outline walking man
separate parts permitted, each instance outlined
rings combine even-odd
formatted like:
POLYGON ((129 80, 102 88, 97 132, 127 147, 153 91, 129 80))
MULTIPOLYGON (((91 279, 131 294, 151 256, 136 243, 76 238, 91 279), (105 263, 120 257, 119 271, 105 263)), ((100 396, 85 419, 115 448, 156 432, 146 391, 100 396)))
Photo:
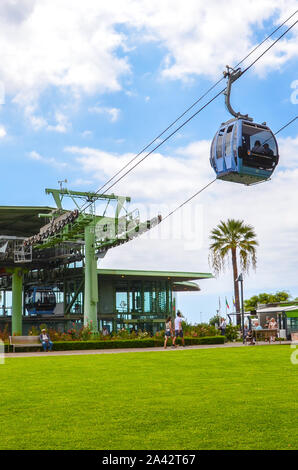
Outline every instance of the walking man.
POLYGON ((183 347, 185 347, 184 336, 183 337, 182 320, 181 313, 178 309, 177 315, 175 319, 175 336, 173 342, 173 346, 177 347, 176 346, 176 340, 178 336, 181 337, 183 347))

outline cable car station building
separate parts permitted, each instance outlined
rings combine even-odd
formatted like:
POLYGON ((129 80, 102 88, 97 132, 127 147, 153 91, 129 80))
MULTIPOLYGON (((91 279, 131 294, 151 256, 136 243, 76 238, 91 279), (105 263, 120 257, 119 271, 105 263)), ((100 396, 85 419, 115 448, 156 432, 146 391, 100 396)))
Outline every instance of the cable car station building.
MULTIPOLYGON (((79 326, 90 325, 93 331, 97 331, 105 326, 112 332, 124 327, 145 330, 153 333, 163 328, 165 318, 175 312, 176 292, 199 291, 200 287, 194 281, 214 277, 209 273, 98 269, 97 261, 107 253, 106 245, 109 241, 109 248, 127 242, 128 238, 119 237, 109 238, 106 235, 109 230, 107 219, 92 215, 85 216, 59 208, 62 193, 67 190, 55 190, 54 196, 58 209, 50 207, 0 207, 0 327, 1 331, 7 324, 12 334, 27 334, 33 326, 39 327, 41 323, 64 332, 74 323, 79 326), (100 229, 104 231, 104 237, 94 227, 94 219, 98 225, 99 218, 101 223, 100 229)), ((156 219, 142 223, 129 215, 125 217, 126 234, 130 229, 133 222, 133 230, 138 234, 150 229, 156 219)), ((115 219, 118 225, 123 224, 123 217, 118 215, 124 202, 118 198, 115 219)))

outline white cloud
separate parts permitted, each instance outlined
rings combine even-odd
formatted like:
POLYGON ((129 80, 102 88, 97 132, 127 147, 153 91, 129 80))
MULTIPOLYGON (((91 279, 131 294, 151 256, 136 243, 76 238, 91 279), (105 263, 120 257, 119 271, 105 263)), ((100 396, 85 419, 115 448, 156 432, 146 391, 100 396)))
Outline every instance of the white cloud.
POLYGON ((93 106, 95 107, 89 107, 88 110, 90 113, 103 114, 108 115, 110 121, 112 122, 116 122, 119 118, 120 113, 120 109, 112 107, 113 108, 109 107, 93 106))
MULTIPOLYGON (((139 166, 130 174, 123 179, 117 186, 117 191, 126 192, 128 186, 131 196, 143 200, 160 201, 160 192, 162 188, 164 198, 168 201, 179 192, 184 195, 189 187, 189 178, 190 174, 195 175, 199 173, 202 178, 204 172, 203 167, 205 167, 205 172, 210 175, 211 170, 206 164, 202 166, 198 159, 189 160, 186 166, 185 155, 189 149, 185 149, 183 154, 178 155, 174 158, 155 153, 149 156, 146 161, 139 166)), ((103 151, 87 147, 82 148, 78 147, 69 147, 64 150, 75 155, 83 171, 87 173, 92 173, 94 180, 100 181, 104 178, 108 179, 131 160, 135 156, 132 154, 113 154, 103 151)), ((196 150, 201 154, 206 154, 209 150, 209 141, 201 141, 196 144, 196 150)))
POLYGON ((82 132, 81 135, 82 137, 87 138, 92 136, 93 135, 92 131, 88 130, 86 130, 82 132))
POLYGON ((32 103, 29 96, 27 96, 27 97, 23 99, 21 103, 17 104, 21 104, 24 110, 24 114, 27 121, 30 125, 35 131, 38 131, 48 126, 46 119, 44 117, 36 115, 37 105, 37 103, 33 104, 32 103))
MULTIPOLYGON (((7 94, 14 96, 14 102, 23 106, 34 105, 42 92, 51 87, 69 91, 75 96, 98 93, 114 92, 122 89, 122 78, 132 73, 129 52, 145 42, 157 43, 165 52, 161 73, 166 78, 186 80, 195 75, 215 76, 222 71, 226 64, 234 64, 256 44, 253 30, 256 26, 262 31, 264 21, 274 16, 276 25, 296 9, 296 0, 252 0, 248 2, 233 0, 226 2, 195 0, 182 1, 178 0, 114 0, 103 2, 73 0, 70 9, 68 0, 20 1, 2 0, 0 8, 0 44, 1 52, 0 75, 7 94)), ((288 60, 297 56, 297 29, 293 28, 292 36, 286 36, 257 66, 257 72, 262 73, 272 69, 280 69, 288 60)), ((36 117, 31 110, 32 124, 37 128, 44 127, 43 117, 36 117)), ((117 112, 112 110, 111 119, 117 119, 117 112)), ((58 133, 63 128, 57 125, 58 133)))
POLYGON ((297 156, 298 140, 298 136, 295 138, 288 137, 284 138, 281 138, 281 136, 278 140, 279 144, 279 151, 280 155, 279 166, 281 166, 289 169, 290 168, 297 168, 297 156))
POLYGON ((79 186, 81 187, 88 186, 92 185, 93 181, 91 179, 87 180, 89 179, 87 179, 78 178, 73 181, 74 182, 70 182, 70 185, 73 186, 79 186))
POLYGON ((67 116, 62 113, 57 111, 55 114, 56 124, 54 125, 47 125, 46 129, 49 131, 52 131, 60 133, 66 133, 68 129, 70 126, 67 116))
POLYGON ((7 134, 6 130, 4 126, 0 125, 0 139, 5 137, 7 134))
POLYGON ((58 161, 58 160, 52 157, 45 157, 41 155, 37 152, 35 151, 31 151, 28 155, 28 157, 32 160, 48 165, 52 166, 56 168, 64 168, 68 166, 67 163, 58 161))
POLYGON ((54 124, 49 124, 48 120, 44 117, 36 114, 38 108, 37 103, 33 104, 28 103, 23 100, 24 107, 24 111, 25 117, 28 122, 35 131, 38 131, 42 129, 52 132, 65 133, 68 131, 71 126, 69 122, 68 118, 65 114, 60 111, 55 111, 53 121, 54 119, 54 124))

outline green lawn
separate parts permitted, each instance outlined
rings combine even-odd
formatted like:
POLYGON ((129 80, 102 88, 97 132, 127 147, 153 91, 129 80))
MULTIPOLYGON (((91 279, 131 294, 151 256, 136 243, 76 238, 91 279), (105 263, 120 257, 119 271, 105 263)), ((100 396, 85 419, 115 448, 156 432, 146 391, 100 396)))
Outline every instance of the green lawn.
POLYGON ((147 352, 77 356, 42 357, 6 359, 5 365, 0 365, 1 427, 0 449, 150 449, 154 450, 234 449, 298 449, 297 411, 298 365, 293 365, 290 360, 292 349, 284 345, 221 349, 182 350, 163 352, 147 352))

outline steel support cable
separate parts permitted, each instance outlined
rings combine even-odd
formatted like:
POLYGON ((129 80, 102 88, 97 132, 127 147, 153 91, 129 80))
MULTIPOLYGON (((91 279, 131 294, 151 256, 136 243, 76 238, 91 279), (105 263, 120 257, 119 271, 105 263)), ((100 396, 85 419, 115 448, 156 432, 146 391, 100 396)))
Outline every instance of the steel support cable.
POLYGON ((269 35, 254 48, 251 52, 247 54, 245 58, 244 58, 237 64, 232 68, 236 68, 240 65, 251 55, 264 43, 274 34, 286 23, 294 16, 298 13, 298 10, 297 10, 292 14, 282 23, 269 35))
MULTIPOLYGON (((126 164, 118 171, 103 185, 95 192, 98 193, 104 188, 115 178, 123 171, 155 142, 171 128, 175 124, 184 116, 194 107, 209 93, 225 78, 223 76, 215 83, 197 100, 180 115, 163 131, 156 137, 137 154, 126 164)), ((292 14, 282 23, 273 31, 251 51, 237 64, 232 68, 236 68, 240 65, 264 43, 295 15, 297 14, 298 10, 297 10, 292 14)), ((83 205, 81 209, 83 211, 83 205)))
POLYGON ((178 210, 181 208, 201 193, 217 180, 217 178, 216 178, 210 182, 194 194, 181 204, 169 213, 166 217, 162 218, 162 221, 164 221, 178 210))
MULTIPOLYGON (((149 152, 141 159, 127 171, 105 190, 102 194, 104 194, 121 180, 135 168, 157 149, 162 145, 168 140, 183 127, 198 114, 226 90, 226 87, 218 93, 202 107, 192 115, 170 134, 161 142, 149 152)), ((298 20, 294 23, 282 34, 259 56, 240 74, 238 78, 246 72, 260 59, 283 37, 297 24, 298 20)), ((82 206, 81 211, 86 209, 93 203, 87 203, 87 207, 82 206)), ((221 82, 223 78, 217 82, 217 84, 221 82)), ((95 192, 97 193, 102 189, 101 188, 95 192)), ((142 152, 132 159, 138 157, 142 152)), ((123 168, 117 173, 119 174, 123 169, 123 168)), ((128 166, 132 161, 125 165, 128 166)), ((291 17, 298 12, 296 11, 291 17)), ((260 45, 265 41, 264 39, 260 45)), ((110 179, 111 181, 115 176, 110 179)), ((244 60, 244 58, 239 64, 244 60)), ((150 143, 147 147, 151 145, 150 143)), ((106 183, 104 186, 108 185, 106 183)), ((270 36, 273 34, 272 32, 270 36)), ((181 118, 177 118, 177 120, 181 118)), ((156 138, 154 141, 158 139, 156 138)), ((250 55, 249 54, 246 58, 250 55)))
POLYGON ((292 25, 273 42, 267 49, 250 64, 247 68, 243 70, 240 76, 244 74, 246 72, 260 59, 272 48, 275 44, 291 30, 298 22, 298 20, 296 20, 292 25))
MULTIPOLYGON (((273 132, 274 137, 276 135, 287 127, 295 121, 298 117, 297 115, 296 117, 295 117, 288 122, 282 127, 274 133, 273 132)), ((263 143, 262 145, 263 145, 271 140, 271 136, 270 138, 266 139, 263 143)))
POLYGON ((276 135, 287 127, 295 121, 298 117, 297 115, 296 117, 295 117, 282 127, 277 131, 273 134, 276 135))

